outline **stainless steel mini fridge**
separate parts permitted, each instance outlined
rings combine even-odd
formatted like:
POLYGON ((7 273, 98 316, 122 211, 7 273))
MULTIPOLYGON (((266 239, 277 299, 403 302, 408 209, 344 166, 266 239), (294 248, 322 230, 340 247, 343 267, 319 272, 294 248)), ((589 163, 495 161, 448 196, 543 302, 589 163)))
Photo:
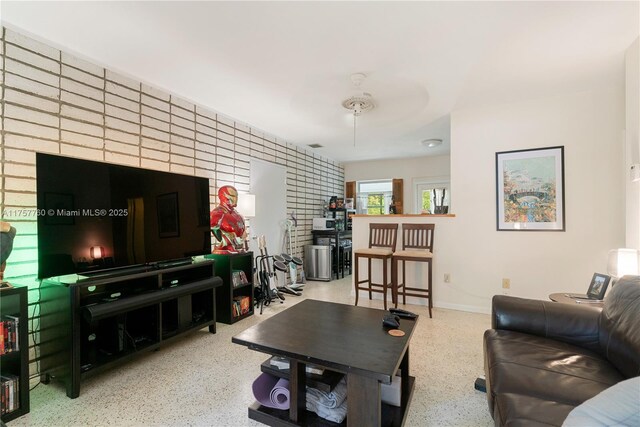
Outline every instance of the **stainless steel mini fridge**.
POLYGON ((305 245, 305 275, 308 280, 330 281, 332 278, 332 246, 316 245, 305 245))

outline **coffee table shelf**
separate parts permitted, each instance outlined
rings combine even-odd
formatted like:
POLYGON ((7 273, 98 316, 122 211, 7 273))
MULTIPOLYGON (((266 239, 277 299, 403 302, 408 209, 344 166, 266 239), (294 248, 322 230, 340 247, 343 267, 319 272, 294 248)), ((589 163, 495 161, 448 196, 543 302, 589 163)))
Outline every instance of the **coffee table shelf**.
MULTIPOLYGON (((299 426, 301 425, 319 427, 347 427, 347 418, 341 423, 332 422, 322 418, 310 411, 306 410, 302 413, 300 422, 296 423, 289 420, 289 410, 280 410, 266 407, 255 401, 248 409, 249 418, 268 425, 277 427, 284 426, 299 426)), ((408 393, 404 395, 400 407, 397 407, 383 403, 381 409, 382 413, 381 422, 381 426, 400 427, 404 425, 408 411, 409 404, 411 400, 414 389, 415 377, 409 375, 409 382, 408 393)))
MULTIPOLYGON (((321 375, 309 373, 306 374, 307 382, 307 386, 329 393, 340 381, 343 378, 344 374, 338 372, 325 369, 323 374, 321 375)), ((271 357, 261 364, 261 371, 280 378, 289 379, 289 369, 279 369, 270 364, 271 357)))

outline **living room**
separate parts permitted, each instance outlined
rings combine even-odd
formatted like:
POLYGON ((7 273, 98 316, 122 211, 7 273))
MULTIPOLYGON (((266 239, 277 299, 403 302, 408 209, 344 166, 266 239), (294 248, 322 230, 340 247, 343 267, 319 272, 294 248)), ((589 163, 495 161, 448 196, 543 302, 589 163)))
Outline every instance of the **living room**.
MULTIPOLYGON (((37 209, 36 154, 41 153, 208 178, 212 208, 218 205, 217 192, 223 185, 233 185, 242 195, 258 188, 251 170, 255 161, 284 169, 286 184, 260 195, 269 201, 284 196, 284 212, 298 215, 297 246, 291 254, 303 258, 303 246, 313 243, 312 222, 330 196, 345 197, 345 182, 405 179, 405 214, 419 213, 414 195, 416 179, 447 178, 451 192, 450 217, 432 219, 436 226, 433 273, 433 319, 421 300, 402 307, 421 315, 412 343, 412 373, 417 379, 406 425, 492 425, 485 394, 473 389, 473 381, 483 373, 482 332, 491 327, 492 297, 500 294, 544 300, 556 292, 584 293, 594 272, 607 273, 608 251, 617 248, 640 248, 640 184, 630 179, 631 167, 639 163, 639 2, 505 3, 418 2, 414 4, 250 3, 206 2, 195 6, 164 2, 106 4, 3 2, 2 60, 3 70, 2 217, 18 230, 4 278, 16 286, 28 286, 30 332, 39 328, 38 231, 37 219, 6 215, 7 210, 37 209), (564 226, 562 231, 524 232, 496 230, 496 153, 564 146, 564 226), (311 105, 326 98, 308 98, 312 85, 319 94, 336 78, 332 63, 349 89, 351 73, 365 72, 364 88, 386 73, 392 89, 403 91, 402 81, 418 82, 399 109, 412 107, 411 96, 428 91, 427 101, 390 123, 374 124, 366 116, 384 110, 384 102, 353 120, 340 104, 350 91, 335 94, 335 114, 311 105), (419 143, 428 138, 440 138, 444 144, 431 152, 419 143), (402 52, 390 58, 403 66, 391 67, 385 57, 394 49, 402 52), (290 67, 294 70, 273 79, 274 70, 290 67), (383 45, 385 36, 405 48, 383 45), (390 136, 385 129, 394 127, 407 129, 390 136), (332 36, 323 27, 345 31, 332 36), (293 68, 292 52, 301 55, 293 68), (322 36, 333 42, 317 46, 322 36), (381 44, 376 53, 369 39, 381 44), (307 146, 322 141, 323 149, 307 146), (269 32, 274 22, 283 28, 269 32)), ((30 340, 31 410, 10 425, 137 425, 141 424, 258 425, 245 416, 252 401, 251 384, 265 356, 232 343, 230 338, 308 298, 354 305, 353 276, 338 281, 308 283, 301 299, 293 296, 233 325, 219 325, 216 335, 201 330, 176 343, 83 381, 79 398, 69 400, 60 384, 38 384, 41 360, 35 332, 30 340)), ((382 301, 361 296, 359 305, 382 308, 382 301)), ((384 99, 384 91, 371 91, 372 96, 384 99)))

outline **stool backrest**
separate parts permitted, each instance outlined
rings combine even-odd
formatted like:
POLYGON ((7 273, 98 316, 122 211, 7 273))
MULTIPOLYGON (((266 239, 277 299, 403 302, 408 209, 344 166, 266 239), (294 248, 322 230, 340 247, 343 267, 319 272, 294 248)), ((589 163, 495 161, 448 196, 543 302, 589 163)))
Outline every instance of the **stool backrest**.
POLYGON ((433 244, 435 224, 402 224, 403 250, 410 249, 427 249, 428 251, 433 253, 433 244))
POLYGON ((394 252, 396 248, 398 224, 371 223, 369 227, 370 231, 369 238, 369 248, 376 247, 390 248, 394 252))

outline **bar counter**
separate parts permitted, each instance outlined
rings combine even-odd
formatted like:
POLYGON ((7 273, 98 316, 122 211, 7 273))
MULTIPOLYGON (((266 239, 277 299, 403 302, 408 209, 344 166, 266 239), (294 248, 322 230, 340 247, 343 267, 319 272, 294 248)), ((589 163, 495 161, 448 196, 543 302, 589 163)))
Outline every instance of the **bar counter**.
POLYGON ((387 214, 381 215, 375 214, 377 215, 363 214, 354 214, 350 217, 356 217, 379 218, 385 218, 389 217, 394 218, 405 217, 412 218, 416 217, 417 218, 431 218, 435 217, 442 218, 448 217, 449 218, 454 218, 456 214, 387 214))

